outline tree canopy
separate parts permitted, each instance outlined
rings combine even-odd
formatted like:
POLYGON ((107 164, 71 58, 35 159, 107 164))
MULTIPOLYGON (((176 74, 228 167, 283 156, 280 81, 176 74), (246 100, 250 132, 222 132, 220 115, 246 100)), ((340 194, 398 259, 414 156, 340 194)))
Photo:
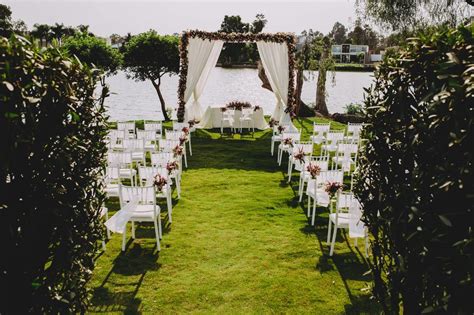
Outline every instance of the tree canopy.
POLYGON ((65 40, 62 47, 71 55, 77 56, 80 61, 89 65, 93 65, 104 71, 108 74, 115 74, 121 63, 121 55, 117 50, 106 44, 104 40, 85 34, 76 34, 75 36, 69 37, 65 40))
POLYGON ((160 90, 161 79, 164 74, 177 74, 179 71, 179 39, 177 36, 165 35, 159 35, 156 31, 150 30, 150 31, 134 36, 123 46, 123 53, 124 69, 126 70, 128 77, 138 81, 145 81, 149 80, 155 88, 161 103, 162 110, 165 120, 169 119, 166 112, 165 101, 160 90))

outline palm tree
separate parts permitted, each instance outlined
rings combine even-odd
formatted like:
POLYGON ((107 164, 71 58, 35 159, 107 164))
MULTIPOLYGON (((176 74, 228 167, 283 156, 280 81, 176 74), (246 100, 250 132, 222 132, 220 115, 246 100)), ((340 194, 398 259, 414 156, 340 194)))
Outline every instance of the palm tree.
POLYGON ((64 25, 64 24, 55 23, 55 25, 50 27, 54 37, 55 38, 58 40, 59 44, 61 44, 61 38, 65 35, 66 29, 64 25))
POLYGON ((46 45, 51 38, 51 30, 49 25, 45 24, 40 24, 36 23, 38 24, 34 24, 33 29, 30 34, 35 38, 39 39, 41 43, 42 45, 44 39, 46 45))

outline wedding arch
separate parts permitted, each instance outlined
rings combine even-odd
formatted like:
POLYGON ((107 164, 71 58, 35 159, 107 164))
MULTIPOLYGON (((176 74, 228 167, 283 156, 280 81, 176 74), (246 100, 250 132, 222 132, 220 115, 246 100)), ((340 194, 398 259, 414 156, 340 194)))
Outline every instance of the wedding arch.
POLYGON ((277 33, 273 34, 265 33, 237 33, 207 32, 195 30, 183 32, 180 42, 180 69, 178 91, 178 108, 177 115, 178 121, 182 122, 186 119, 201 119, 202 111, 199 100, 211 71, 215 66, 223 46, 224 42, 238 43, 249 42, 256 42, 261 61, 277 102, 272 118, 281 121, 289 118, 295 106, 294 91, 295 49, 296 38, 294 34, 288 33, 277 33))

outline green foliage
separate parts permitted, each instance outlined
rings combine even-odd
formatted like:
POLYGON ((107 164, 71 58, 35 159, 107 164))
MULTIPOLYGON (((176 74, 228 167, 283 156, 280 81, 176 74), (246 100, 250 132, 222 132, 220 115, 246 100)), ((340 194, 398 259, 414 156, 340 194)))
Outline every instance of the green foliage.
POLYGON ((80 61, 89 65, 97 67, 109 74, 115 74, 121 63, 121 55, 117 50, 106 44, 106 42, 99 38, 87 35, 85 32, 81 34, 78 34, 72 37, 68 37, 64 42, 62 47, 66 50, 69 55, 78 57, 80 61))
POLYGON ((0 144, 2 151, 0 158, 0 223, 3 257, 0 261, 0 290, 2 294, 0 313, 64 313, 84 311, 87 298, 86 284, 94 266, 93 259, 103 232, 99 219, 101 206, 104 199, 101 175, 104 165, 106 120, 102 97, 99 103, 93 97, 99 73, 74 59, 65 57, 59 50, 51 48, 42 52, 20 36, 9 39, 0 37, 0 144))
POLYGON ((153 80, 151 81, 159 80, 165 74, 177 74, 179 70, 179 53, 178 49, 179 39, 177 36, 165 35, 160 35, 151 29, 150 31, 134 36, 131 39, 124 47, 124 67, 130 77, 138 81, 153 80))
POLYGON ((470 314, 474 312, 473 296, 474 236, 472 207, 474 190, 472 168, 473 159, 474 79, 474 24, 456 29, 439 31, 410 40, 408 47, 398 57, 384 60, 376 73, 375 82, 368 92, 365 103, 369 123, 365 129, 364 136, 368 140, 360 159, 360 167, 356 188, 357 194, 364 206, 364 219, 373 237, 372 246, 373 251, 372 268, 374 279, 374 293, 387 314, 399 314, 401 304, 405 314, 418 314, 422 312, 454 314, 470 314))
POLYGON ((9 6, 2 4, 0 4, 0 36, 4 36, 6 37, 10 36, 12 28, 12 20, 11 18, 12 12, 9 6))
POLYGON ((349 103, 351 104, 346 105, 344 109, 345 109, 345 113, 350 115, 363 116, 365 115, 365 112, 362 104, 353 103, 349 103))

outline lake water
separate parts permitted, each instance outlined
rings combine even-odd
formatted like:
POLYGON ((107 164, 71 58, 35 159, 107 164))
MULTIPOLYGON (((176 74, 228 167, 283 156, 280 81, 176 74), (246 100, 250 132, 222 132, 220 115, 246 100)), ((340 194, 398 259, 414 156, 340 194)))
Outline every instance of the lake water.
MULTIPOLYGON (((216 67, 211 73, 200 101, 203 107, 212 106, 221 106, 232 100, 247 101, 254 105, 260 105, 266 114, 272 114, 276 102, 273 93, 261 87, 261 82, 258 77, 256 69, 232 69, 216 67)), ((111 120, 162 119, 161 111, 158 97, 151 83, 147 81, 143 82, 136 82, 127 78, 124 72, 118 72, 117 75, 107 78, 112 95, 106 100, 111 120)), ((374 74, 365 72, 336 72, 334 86, 329 79, 327 83, 328 99, 328 108, 331 113, 343 112, 346 105, 352 102, 359 103, 363 101, 363 88, 371 85, 374 74)), ((178 75, 171 76, 167 76, 162 79, 162 93, 168 107, 177 108, 177 95, 178 75)), ((307 79, 303 86, 302 99, 307 104, 315 101, 317 73, 304 72, 307 79)))

